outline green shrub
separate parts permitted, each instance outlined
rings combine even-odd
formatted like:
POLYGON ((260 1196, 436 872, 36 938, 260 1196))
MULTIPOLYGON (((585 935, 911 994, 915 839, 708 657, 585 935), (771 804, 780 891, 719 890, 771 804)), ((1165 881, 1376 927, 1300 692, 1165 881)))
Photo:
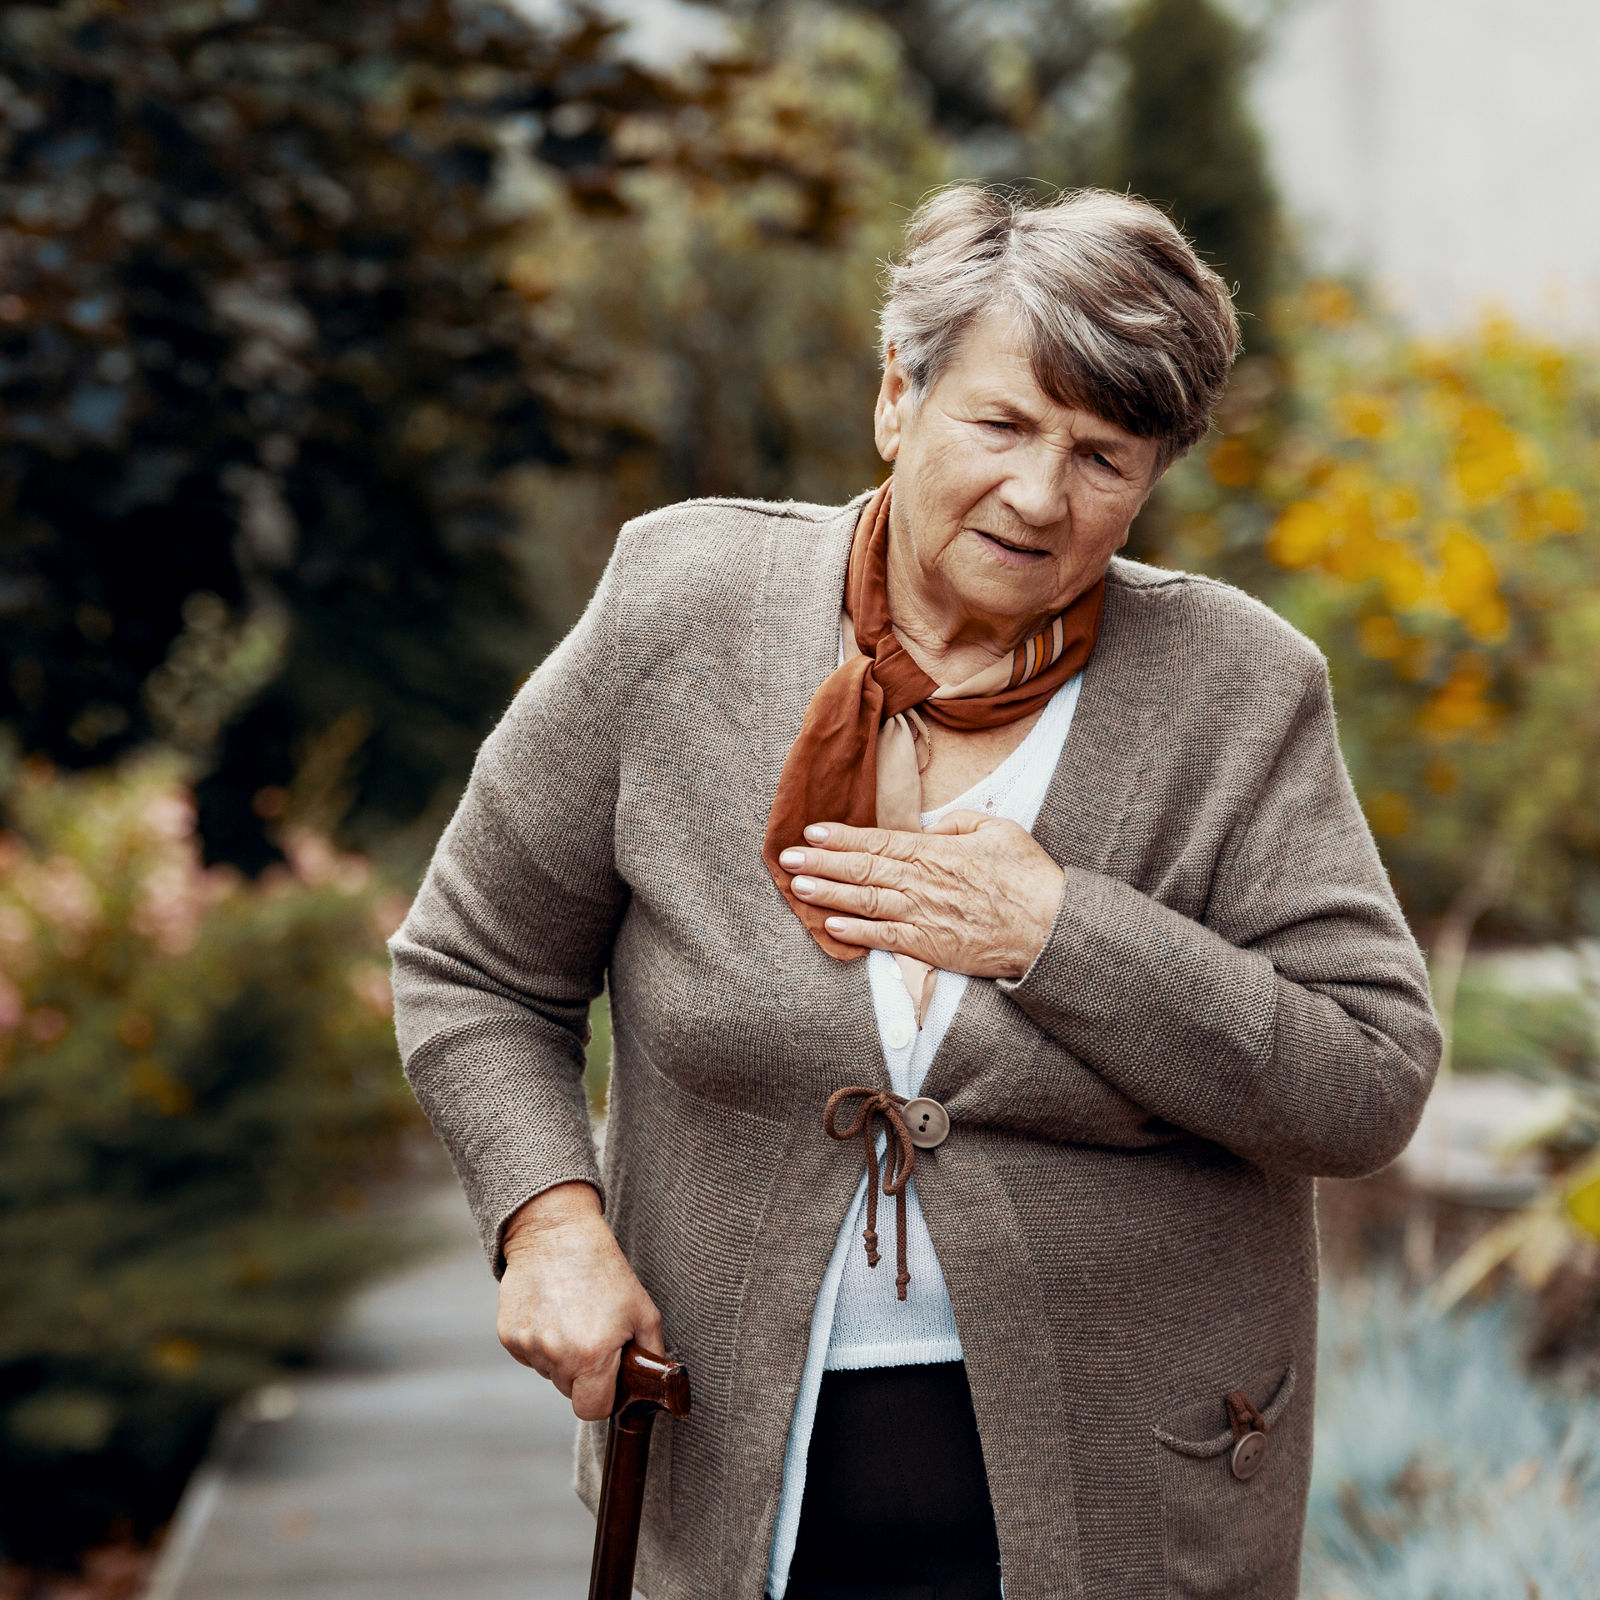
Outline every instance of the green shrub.
POLYGON ((592 1003, 589 1016, 590 1036, 586 1051, 585 1085, 592 1118, 603 1118, 607 1110, 612 1043, 608 995, 603 994, 592 1003))
POLYGON ((191 795, 173 765, 153 761, 119 773, 64 779, 36 767, 14 789, 10 833, 0 835, 0 1551, 21 1562, 65 1562, 117 1524, 145 1534, 167 1517, 220 1405, 304 1356, 353 1282, 394 1255, 377 1230, 356 1220, 366 1184, 394 1161, 413 1116, 395 1062, 382 938, 404 907, 372 881, 366 863, 307 835, 286 841, 290 863, 248 884, 233 871, 200 865, 191 795))
POLYGON ((1568 1078, 1600 1084, 1600 1035, 1590 1003, 1580 992, 1524 992, 1470 972, 1462 983, 1457 999, 1452 1061, 1463 1072, 1505 1072, 1539 1080, 1563 1081, 1568 1078))

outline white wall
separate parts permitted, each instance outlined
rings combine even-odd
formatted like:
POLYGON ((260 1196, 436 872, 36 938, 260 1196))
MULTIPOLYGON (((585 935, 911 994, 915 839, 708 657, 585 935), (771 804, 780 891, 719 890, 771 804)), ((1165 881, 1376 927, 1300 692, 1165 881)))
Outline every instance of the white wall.
POLYGON ((1255 82, 1256 105, 1284 195, 1314 262, 1333 268, 1363 267, 1373 272, 1388 297, 1424 327, 1468 321, 1492 304, 1552 330, 1600 337, 1600 0, 1299 0, 1283 21, 1255 82))

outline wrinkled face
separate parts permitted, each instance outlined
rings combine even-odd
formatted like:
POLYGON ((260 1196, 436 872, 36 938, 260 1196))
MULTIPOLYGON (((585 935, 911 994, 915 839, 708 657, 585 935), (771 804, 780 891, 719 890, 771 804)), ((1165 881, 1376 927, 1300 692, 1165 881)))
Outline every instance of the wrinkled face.
POLYGON ((892 545, 911 557, 907 570, 929 603, 1003 631, 1012 623, 1020 632, 1061 610, 1102 575, 1157 478, 1158 446, 1082 409, 1061 405, 1040 388, 1012 319, 994 314, 974 324, 957 356, 919 403, 912 400, 903 371, 892 356, 886 367, 875 415, 877 448, 895 467, 892 545))

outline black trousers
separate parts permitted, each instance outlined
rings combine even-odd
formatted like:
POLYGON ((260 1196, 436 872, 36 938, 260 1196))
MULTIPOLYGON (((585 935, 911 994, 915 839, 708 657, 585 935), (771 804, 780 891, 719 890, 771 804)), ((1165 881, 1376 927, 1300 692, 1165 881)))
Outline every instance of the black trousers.
POLYGON ((1000 1600, 1000 1568, 994 1517, 964 1364, 960 1362, 825 1373, 809 1451, 801 1518, 786 1600, 1000 1600))

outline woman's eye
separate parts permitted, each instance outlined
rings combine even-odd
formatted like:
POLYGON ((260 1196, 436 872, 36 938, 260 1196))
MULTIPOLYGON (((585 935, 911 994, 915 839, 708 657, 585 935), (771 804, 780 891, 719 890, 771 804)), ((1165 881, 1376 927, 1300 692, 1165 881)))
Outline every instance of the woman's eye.
POLYGON ((1117 470, 1113 462, 1099 452, 1093 452, 1090 459, 1097 465, 1113 472, 1117 470))
POLYGON ((1008 420, 994 419, 985 419, 985 426, 991 429, 1010 434, 1016 430, 1016 424, 1008 420))

